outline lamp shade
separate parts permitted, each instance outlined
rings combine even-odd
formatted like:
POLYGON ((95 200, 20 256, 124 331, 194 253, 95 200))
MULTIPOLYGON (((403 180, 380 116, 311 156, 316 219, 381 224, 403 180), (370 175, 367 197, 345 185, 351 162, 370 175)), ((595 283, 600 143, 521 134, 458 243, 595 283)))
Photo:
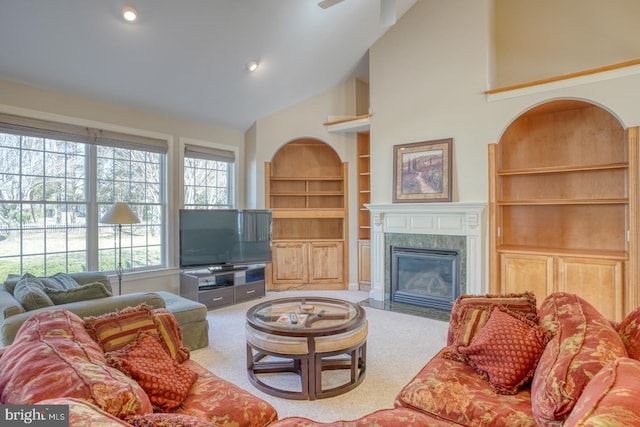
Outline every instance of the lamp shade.
POLYGON ((99 221, 100 223, 109 224, 133 224, 140 223, 140 221, 133 211, 128 207, 128 205, 122 202, 115 202, 110 208, 102 217, 99 221))

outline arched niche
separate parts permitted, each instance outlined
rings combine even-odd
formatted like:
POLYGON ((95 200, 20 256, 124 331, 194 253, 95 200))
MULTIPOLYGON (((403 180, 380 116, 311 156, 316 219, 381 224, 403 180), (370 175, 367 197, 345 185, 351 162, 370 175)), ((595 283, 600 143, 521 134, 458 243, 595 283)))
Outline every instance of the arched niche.
POLYGON ((298 138, 287 143, 280 148, 274 155, 272 159, 272 176, 285 177, 336 177, 342 175, 342 163, 337 153, 331 146, 320 140, 312 138, 298 138))

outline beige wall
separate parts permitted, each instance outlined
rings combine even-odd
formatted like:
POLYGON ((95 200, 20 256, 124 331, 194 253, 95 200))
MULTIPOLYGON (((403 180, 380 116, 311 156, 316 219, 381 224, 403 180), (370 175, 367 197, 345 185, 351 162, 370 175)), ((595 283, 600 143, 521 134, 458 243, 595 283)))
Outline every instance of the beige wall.
POLYGON ((592 81, 569 87, 547 87, 533 93, 527 93, 500 100, 488 101, 483 92, 489 88, 491 48, 491 0, 421 0, 370 49, 371 131, 372 148, 371 163, 371 197, 373 203, 389 203, 392 199, 392 167, 393 145, 452 137, 454 142, 453 177, 453 201, 486 201, 488 196, 487 144, 497 142, 506 126, 517 116, 534 105, 555 98, 581 98, 600 104, 617 115, 626 127, 640 125, 640 104, 629 93, 636 93, 640 87, 640 75, 624 75, 606 80, 592 81))
POLYGON ((492 87, 501 87, 590 69, 640 58, 640 26, 637 21, 640 14, 640 0, 493 0, 495 4, 495 33, 496 61, 492 87))
MULTIPOLYGON (((330 133, 323 124, 327 121, 328 116, 337 116, 354 115, 356 108, 356 80, 351 80, 270 116, 258 120, 245 136, 247 152, 255 153, 255 158, 246 160, 247 164, 255 165, 255 172, 250 172, 252 180, 246 187, 255 189, 248 191, 248 195, 255 196, 255 201, 248 197, 247 204, 261 209, 265 206, 264 193, 265 184, 264 175, 264 163, 271 161, 275 153, 286 143, 299 138, 316 138, 330 145, 336 152, 342 161, 349 163, 349 204, 351 212, 349 226, 351 236, 349 249, 350 259, 357 260, 357 242, 354 236, 357 218, 355 210, 357 206, 356 193, 356 136, 351 134, 342 134, 330 133)), ((349 276, 352 286, 357 286, 357 264, 351 261, 349 276)))
MULTIPOLYGON (((243 175, 244 135, 240 132, 166 117, 98 102, 91 100, 43 90, 37 88, 0 80, 0 112, 95 127, 166 139, 169 143, 168 164, 168 182, 167 195, 169 208, 167 237, 169 252, 169 266, 177 266, 177 228, 177 211, 182 202, 181 195, 182 177, 179 173, 184 142, 198 143, 220 148, 224 147, 238 152, 240 173, 237 182, 240 194, 238 203, 242 206, 244 202, 244 179, 243 175)), ((126 275, 123 281, 123 294, 138 291, 163 290, 179 292, 178 271, 175 267, 167 270, 126 275)), ((112 279, 117 286, 117 279, 112 279)))

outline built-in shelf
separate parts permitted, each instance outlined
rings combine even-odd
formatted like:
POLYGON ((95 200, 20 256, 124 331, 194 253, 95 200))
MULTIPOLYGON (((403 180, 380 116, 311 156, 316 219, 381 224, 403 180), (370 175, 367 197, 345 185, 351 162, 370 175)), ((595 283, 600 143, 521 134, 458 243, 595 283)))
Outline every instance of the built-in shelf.
POLYGON ((571 256, 587 258, 624 260, 628 259, 628 252, 624 251, 610 250, 612 251, 598 250, 588 250, 564 248, 539 247, 529 246, 506 245, 497 247, 497 252, 500 253, 526 254, 548 256, 571 256))
POLYGON ((488 90, 484 92, 488 101, 494 101, 543 92, 551 90, 570 87, 628 76, 640 74, 640 59, 636 59, 628 61, 591 69, 562 75, 520 84, 512 85, 488 90))
POLYGON ((504 201, 500 200, 496 202, 498 205, 507 206, 532 205, 594 205, 601 204, 605 205, 616 204, 626 204, 630 201, 624 197, 619 199, 549 199, 527 200, 506 200, 504 201))
POLYGON ((367 114, 365 115, 346 117, 328 121, 322 124, 327 127, 327 131, 334 133, 355 133, 368 131, 370 127, 370 120, 371 114, 367 114))
POLYGON ((615 169, 628 169, 628 162, 617 162, 619 163, 599 164, 579 166, 549 167, 528 168, 522 169, 505 169, 497 171, 497 175, 501 176, 518 175, 548 174, 555 173, 565 173, 600 170, 615 169))

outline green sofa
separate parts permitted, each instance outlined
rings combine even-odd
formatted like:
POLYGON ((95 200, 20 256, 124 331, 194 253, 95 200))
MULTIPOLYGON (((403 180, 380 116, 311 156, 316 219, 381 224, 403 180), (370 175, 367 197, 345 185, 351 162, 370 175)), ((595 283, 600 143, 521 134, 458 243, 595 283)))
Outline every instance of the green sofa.
POLYGON ((208 322, 206 318, 207 310, 205 305, 189 300, 168 292, 140 292, 122 295, 112 295, 111 284, 106 274, 99 272, 83 272, 64 275, 55 275, 48 278, 33 278, 36 284, 44 279, 45 283, 55 279, 60 282, 58 286, 65 289, 56 292, 49 289, 43 294, 35 285, 31 295, 27 296, 22 285, 18 291, 18 284, 25 276, 10 275, 5 282, 0 283, 0 346, 7 346, 11 344, 23 323, 35 313, 47 310, 64 308, 82 317, 100 315, 143 303, 146 303, 156 308, 167 308, 177 318, 184 336, 184 345, 192 350, 208 346, 208 322), (79 286, 85 288, 80 291, 62 292, 79 286), (88 289, 90 287, 94 288, 95 292, 88 289))

